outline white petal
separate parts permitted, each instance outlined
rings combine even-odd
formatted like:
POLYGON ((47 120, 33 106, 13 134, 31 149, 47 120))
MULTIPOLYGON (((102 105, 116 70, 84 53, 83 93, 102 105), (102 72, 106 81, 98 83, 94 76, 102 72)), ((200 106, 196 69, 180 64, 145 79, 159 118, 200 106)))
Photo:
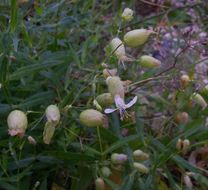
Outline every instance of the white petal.
POLYGON ((135 96, 129 103, 125 105, 125 107, 126 109, 134 105, 137 101, 137 96, 135 96))
POLYGON ((107 114, 108 114, 113 112, 117 110, 118 109, 112 109, 108 108, 103 111, 107 114))
POLYGON ((116 94, 114 99, 115 101, 116 107, 120 109, 120 108, 124 108, 125 107, 125 103, 124 100, 119 96, 121 95, 116 94))

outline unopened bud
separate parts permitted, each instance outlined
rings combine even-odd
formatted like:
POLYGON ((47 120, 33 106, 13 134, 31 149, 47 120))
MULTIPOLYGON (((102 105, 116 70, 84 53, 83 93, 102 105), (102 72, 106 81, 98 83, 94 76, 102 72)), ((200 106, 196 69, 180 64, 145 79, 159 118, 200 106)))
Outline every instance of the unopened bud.
POLYGON ((25 113, 19 110, 15 110, 11 112, 10 113, 8 116, 7 121, 8 127, 8 131, 9 135, 14 136, 16 136, 23 137, 25 133, 26 127, 27 129, 28 122, 27 117, 25 113))
POLYGON ((87 126, 88 127, 95 127, 102 126, 104 121, 103 122, 104 118, 103 114, 96 110, 92 109, 88 109, 86 110, 82 112, 81 111, 80 117, 80 121, 82 124, 87 126))
POLYGON ((184 124, 188 123, 189 118, 189 114, 186 112, 180 112, 176 115, 175 120, 178 124, 184 124))
POLYGON ((207 104, 203 97, 199 94, 198 93, 194 93, 192 96, 192 100, 197 104, 200 105, 204 110, 207 106, 207 104))
POLYGON ((143 55, 143 57, 142 55, 138 61, 141 66, 148 68, 152 68, 159 67, 161 66, 161 62, 157 59, 153 57, 147 55, 143 55))
POLYGON ((133 157, 135 160, 136 161, 141 161, 148 160, 149 159, 149 155, 141 150, 137 149, 139 150, 135 150, 133 153, 133 157))
POLYGON ((149 170, 145 165, 135 162, 134 161, 133 166, 138 172, 146 174, 149 173, 149 170))
POLYGON ((124 56, 125 58, 125 48, 122 41, 118 38, 117 37, 113 39, 112 40, 110 44, 111 48, 112 48, 112 52, 117 56, 117 58, 121 60, 121 58, 122 60, 124 56))
POLYGON ((35 139, 31 136, 27 136, 29 137, 27 138, 30 144, 36 145, 37 143, 35 139))
POLYGON ((107 78, 110 76, 116 76, 117 72, 117 69, 104 69, 103 71, 103 75, 106 79, 107 78))
POLYGON ((108 84, 108 89, 114 99, 115 94, 116 95, 120 95, 121 98, 124 99, 124 94, 125 92, 123 84, 119 77, 113 76, 115 77, 108 77, 106 80, 107 86, 108 84))
POLYGON ((60 120, 60 113, 59 108, 55 105, 49 105, 46 109, 46 115, 47 121, 54 124, 55 127, 59 122, 60 120))
POLYGON ((104 190, 105 188, 105 184, 103 179, 102 178, 98 178, 95 180, 95 184, 96 190, 104 190))
POLYGON ((150 31, 152 30, 140 29, 135 29, 137 30, 133 30, 128 32, 124 35, 124 41, 127 46, 131 47, 135 47, 143 45, 148 39, 150 35, 151 34, 156 32, 150 31))
POLYGON ((111 162, 114 164, 122 164, 127 161, 128 158, 126 154, 121 154, 115 153, 111 155, 111 162))
POLYGON ((187 139, 184 140, 178 139, 177 144, 176 142, 176 147, 180 152, 181 150, 183 154, 187 154, 186 153, 190 145, 190 141, 187 139))
POLYGON ((113 100, 111 93, 104 93, 96 97, 97 102, 98 102, 101 107, 108 107, 112 105, 114 101, 113 100))
POLYGON ((110 169, 107 167, 105 166, 101 168, 101 172, 103 176, 108 178, 111 174, 112 173, 110 169))
POLYGON ((52 124, 54 123, 46 122, 44 129, 43 136, 43 140, 45 144, 50 144, 51 140, 54 135, 55 130, 55 126, 52 124))
POLYGON ((123 20, 127 21, 127 22, 132 20, 133 18, 133 10, 129 8, 125 8, 123 12, 121 17, 122 17, 123 20))
POLYGON ((186 88, 188 85, 190 81, 190 79, 188 75, 182 75, 180 78, 180 84, 182 88, 186 88))

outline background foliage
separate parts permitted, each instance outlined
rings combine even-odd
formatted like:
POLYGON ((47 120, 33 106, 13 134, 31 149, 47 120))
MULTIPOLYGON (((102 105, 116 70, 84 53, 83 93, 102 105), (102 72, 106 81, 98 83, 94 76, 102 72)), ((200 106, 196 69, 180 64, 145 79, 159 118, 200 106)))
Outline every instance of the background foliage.
MULTIPOLYGON (((0 185, 1 189, 9 190, 50 189, 62 189, 80 190, 93 189, 94 179, 100 175, 99 168, 106 165, 110 167, 109 159, 112 152, 122 152, 128 155, 129 159, 123 172, 116 174, 118 179, 105 179, 106 183, 113 189, 120 183, 118 190, 139 189, 188 189, 184 183, 183 176, 185 172, 192 172, 196 174, 191 178, 195 189, 208 190, 207 170, 208 144, 208 130, 206 120, 208 113, 207 107, 204 111, 198 106, 189 104, 190 96, 195 92, 201 90, 207 82, 207 21, 208 9, 206 1, 141 1, 131 0, 123 2, 119 1, 74 0, 70 1, 64 0, 28 0, 0 0, 0 75, 0 185), (119 74, 122 80, 130 80, 137 83, 129 87, 128 98, 137 95, 139 100, 133 109, 136 114, 136 122, 121 122, 116 112, 109 117, 109 129, 100 128, 101 139, 104 150, 100 151, 99 140, 96 130, 81 125, 79 121, 79 115, 82 110, 93 107, 92 100, 98 95, 108 91, 102 73, 103 68, 101 64, 104 60, 112 68, 117 67, 117 60, 114 56, 110 56, 107 46, 110 40, 117 35, 122 37, 128 30, 137 28, 152 28, 159 33, 155 38, 150 40, 144 47, 136 49, 127 49, 128 53, 135 57, 145 54, 151 54, 163 61, 160 69, 143 69, 136 63, 128 63, 126 71, 119 65, 119 74), (27 112, 29 124, 25 137, 21 139, 17 137, 9 137, 6 119, 12 109, 19 109, 27 112), (44 114, 46 107, 51 104, 57 104, 61 110, 62 118, 50 145, 45 145, 42 140, 43 136, 43 130, 46 119, 44 114), (132 151, 139 148, 151 154, 146 164, 151 168, 149 174, 143 175, 132 171, 132 151), (175 148, 178 138, 187 138, 192 142, 188 153, 184 155, 175 148), (126 23, 122 22, 120 15, 125 7, 133 8, 135 15, 133 21, 126 23), (188 112, 190 118, 188 124, 176 124, 173 117, 180 111, 188 112), (184 73, 188 73, 193 80, 185 91, 181 90, 179 83, 179 77, 184 73), (193 164, 189 159, 191 154, 198 149, 197 158, 197 163, 193 164), (34 145, 28 143, 27 138, 30 134, 38 143, 34 145), (128 135, 122 136, 121 131, 128 128, 128 135), (146 81, 150 76, 153 80, 146 81)), ((204 99, 208 102, 208 95, 202 93, 204 99)))

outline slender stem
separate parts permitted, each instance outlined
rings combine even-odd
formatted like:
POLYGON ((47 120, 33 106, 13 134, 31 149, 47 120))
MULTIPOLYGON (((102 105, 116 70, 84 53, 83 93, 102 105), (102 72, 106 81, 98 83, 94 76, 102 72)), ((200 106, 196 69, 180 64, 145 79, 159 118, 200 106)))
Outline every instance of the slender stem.
POLYGON ((98 126, 97 127, 97 133, 100 147, 100 149, 101 155, 103 153, 102 142, 100 134, 100 130, 98 126))

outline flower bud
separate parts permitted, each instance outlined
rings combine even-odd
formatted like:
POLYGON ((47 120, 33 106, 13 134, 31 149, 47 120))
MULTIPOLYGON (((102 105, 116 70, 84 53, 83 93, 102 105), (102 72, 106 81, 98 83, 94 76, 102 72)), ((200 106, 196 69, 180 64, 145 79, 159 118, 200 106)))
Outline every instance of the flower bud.
POLYGON ((111 156, 111 162, 114 164, 122 164, 128 159, 127 155, 123 154, 113 153, 111 156))
POLYGON ((176 144, 176 146, 177 150, 181 151, 183 146, 183 141, 179 138, 176 144))
POLYGON ((97 102, 98 102, 101 107, 108 107, 112 105, 113 103, 114 102, 112 97, 110 93, 104 93, 96 97, 97 102))
POLYGON ((110 76, 116 76, 117 72, 117 69, 104 69, 103 71, 103 75, 106 79, 107 78, 110 76))
POLYGON ((124 37, 124 41, 127 46, 131 47, 135 47, 143 45, 148 39, 150 35, 151 34, 156 32, 150 31, 152 30, 140 29, 136 29, 131 31, 130 31, 125 34, 124 37))
POLYGON ((46 123, 44 129, 43 136, 43 140, 45 144, 50 144, 50 143, 55 131, 55 127, 53 123, 47 122, 46 123))
POLYGON ((138 61, 141 66, 148 68, 152 68, 159 67, 161 66, 161 62, 157 59, 153 57, 145 55, 143 55, 143 57, 142 55, 138 61))
POLYGON ((184 178, 184 182, 187 188, 192 189, 193 187, 193 185, 191 179, 189 175, 185 174, 183 178, 184 178))
POLYGON ((178 139, 177 144, 176 142, 176 147, 180 152, 181 150, 183 154, 187 154, 186 153, 190 145, 190 141, 187 139, 184 140, 178 139))
POLYGON ((135 162, 134 161, 133 166, 138 172, 140 172, 146 174, 150 171, 149 170, 145 165, 135 162))
POLYGON ((184 124, 188 123, 189 117, 188 113, 186 112, 180 112, 176 115, 175 120, 178 124, 184 124))
POLYGON ((122 41, 117 37, 113 39, 112 40, 110 43, 111 48, 113 53, 117 56, 118 59, 123 59, 124 56, 125 58, 125 48, 122 41))
POLYGON ((129 8, 125 8, 123 12, 121 17, 122 17, 123 20, 127 21, 127 22, 132 20, 133 18, 133 10, 129 8))
POLYGON ((80 121, 82 124, 87 126, 88 127, 93 127, 102 126, 104 121, 103 122, 104 118, 103 114, 96 110, 92 109, 88 109, 86 110, 82 112, 81 111, 80 117, 80 121))
POLYGON ((108 89, 114 99, 115 94, 116 95, 120 95, 121 98, 124 99, 124 93, 125 93, 123 84, 119 77, 115 76, 113 77, 108 77, 106 80, 107 86, 108 84, 108 89))
POLYGON ((187 139, 186 138, 183 142, 183 147, 182 152, 185 154, 187 152, 190 145, 190 141, 187 139))
POLYGON ((192 96, 192 100, 197 104, 200 105, 204 110, 207 106, 207 104, 203 97, 199 94, 198 93, 194 93, 192 96))
POLYGON ((133 153, 133 157, 135 160, 136 161, 144 161, 149 159, 149 155, 141 150, 137 149, 139 150, 135 150, 133 153))
POLYGON ((47 107, 45 113, 46 111, 46 115, 47 121, 53 123, 55 126, 59 123, 60 119, 60 113, 59 108, 55 105, 51 105, 47 107))
POLYGON ((96 190, 104 190, 105 188, 105 184, 103 179, 102 178, 98 178, 95 180, 95 184, 96 190))
POLYGON ((180 82, 181 88, 185 88, 189 85, 190 79, 188 75, 182 75, 180 78, 180 82))
POLYGON ((112 173, 110 169, 107 167, 105 166, 101 168, 101 172, 103 176, 108 178, 111 174, 112 173))
POLYGON ((17 136, 16 135, 20 137, 23 137, 25 133, 26 127, 27 129, 28 122, 27 117, 25 113, 19 110, 15 110, 11 112, 10 113, 8 116, 7 121, 8 127, 8 131, 9 135, 13 136, 17 136))
POLYGON ((27 138, 30 144, 36 145, 37 143, 35 139, 31 136, 27 136, 29 137, 27 138))

